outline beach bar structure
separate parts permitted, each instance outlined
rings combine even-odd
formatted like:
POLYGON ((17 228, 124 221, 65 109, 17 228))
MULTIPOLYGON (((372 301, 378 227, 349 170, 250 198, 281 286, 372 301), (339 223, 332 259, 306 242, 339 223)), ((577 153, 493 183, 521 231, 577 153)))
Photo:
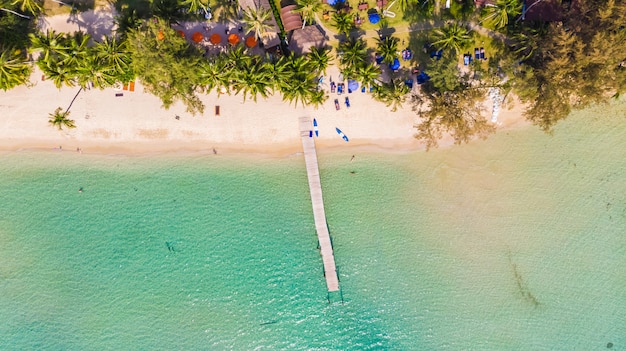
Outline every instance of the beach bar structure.
POLYGON ((317 158, 315 144, 312 135, 312 120, 308 117, 301 117, 299 120, 299 126, 303 147, 308 180, 310 191, 315 225, 319 243, 320 251, 322 258, 327 288, 329 292, 339 291, 339 282, 335 262, 332 244, 326 220, 317 158))

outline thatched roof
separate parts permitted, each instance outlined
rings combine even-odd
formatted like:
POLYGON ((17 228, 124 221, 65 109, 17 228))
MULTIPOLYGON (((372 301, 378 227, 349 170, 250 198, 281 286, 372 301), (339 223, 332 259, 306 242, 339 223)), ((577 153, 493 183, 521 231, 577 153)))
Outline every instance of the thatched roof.
POLYGON ((326 37, 324 33, 318 26, 313 25, 311 26, 307 26, 302 29, 297 29, 292 32, 292 36, 289 45, 290 50, 295 53, 301 55, 310 52, 310 48, 313 46, 320 48, 324 47, 326 44, 326 37))
POLYGON ((280 40, 278 36, 279 28, 277 24, 276 20, 273 14, 272 9, 268 0, 239 0, 239 4, 244 11, 250 9, 255 11, 259 9, 264 9, 268 11, 273 15, 271 15, 270 24, 272 29, 268 31, 265 35, 261 40, 263 44, 266 48, 270 48, 276 46, 280 44, 280 40))
POLYGON ((287 5, 281 9, 280 14, 283 25, 286 32, 288 32, 297 29, 302 28, 303 23, 300 14, 295 11, 297 7, 296 5, 287 5))

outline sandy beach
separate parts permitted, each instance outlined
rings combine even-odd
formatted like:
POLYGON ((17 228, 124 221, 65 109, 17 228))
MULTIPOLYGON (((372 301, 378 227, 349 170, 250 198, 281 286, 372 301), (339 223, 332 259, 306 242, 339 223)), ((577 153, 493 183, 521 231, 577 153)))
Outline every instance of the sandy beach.
MULTIPOLYGON (((235 152, 285 155, 302 151, 298 127, 298 117, 307 115, 318 120, 320 135, 316 141, 317 147, 327 148, 346 147, 373 148, 391 151, 404 151, 417 150, 424 147, 414 137, 418 117, 412 110, 408 99, 403 108, 394 113, 382 103, 373 100, 369 94, 359 91, 339 96, 330 92, 330 80, 337 82, 339 75, 338 67, 330 66, 322 86, 330 96, 320 108, 296 106, 282 100, 279 94, 255 102, 250 99, 244 101, 243 96, 212 93, 201 97, 206 107, 204 114, 195 116, 188 114, 179 102, 166 111, 158 98, 145 91, 138 80, 133 91, 109 88, 104 90, 93 89, 80 91, 71 107, 69 118, 75 120, 76 129, 59 131, 48 123, 49 114, 59 107, 65 110, 79 90, 79 87, 57 89, 51 81, 42 80, 42 75, 35 65, 30 87, 22 86, 0 94, 0 149, 6 150, 59 148, 90 153, 142 153, 199 151, 225 153, 235 152), (335 131, 336 126, 351 138, 349 143, 344 142, 335 131), (339 100, 341 108, 337 111, 334 104, 335 99, 339 100), (351 100, 349 109, 344 102, 346 96, 351 100), (214 114, 217 105, 221 114, 214 114)), ((43 29, 51 28, 61 32, 70 32, 81 29, 97 36, 111 31, 112 14, 103 11, 82 14, 77 18, 58 16, 47 18, 40 24, 43 29), (85 28, 91 17, 96 19, 94 28, 85 28)), ((516 103, 512 109, 502 108, 498 118, 499 130, 527 124, 523 119, 521 107, 516 103)), ((486 101, 486 113, 491 117, 491 105, 486 101)), ((440 141, 440 146, 451 145, 450 139, 440 141)))

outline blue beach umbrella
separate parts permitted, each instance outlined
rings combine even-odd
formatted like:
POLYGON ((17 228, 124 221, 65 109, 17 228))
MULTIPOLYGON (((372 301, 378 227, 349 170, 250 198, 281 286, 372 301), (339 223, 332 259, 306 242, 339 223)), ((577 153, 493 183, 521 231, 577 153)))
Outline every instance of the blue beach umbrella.
POLYGON ((349 91, 357 91, 358 89, 359 84, 358 83, 356 80, 349 80, 348 83, 348 87, 349 91))
POLYGON ((327 4, 331 6, 334 6, 337 2, 337 0, 327 0, 327 4))
POLYGON ((370 23, 375 24, 379 22, 380 20, 380 15, 377 13, 372 13, 368 15, 370 23))
POLYGON ((400 67, 400 60, 399 62, 398 58, 394 58, 394 62, 389 64, 389 68, 394 71, 398 70, 400 67))

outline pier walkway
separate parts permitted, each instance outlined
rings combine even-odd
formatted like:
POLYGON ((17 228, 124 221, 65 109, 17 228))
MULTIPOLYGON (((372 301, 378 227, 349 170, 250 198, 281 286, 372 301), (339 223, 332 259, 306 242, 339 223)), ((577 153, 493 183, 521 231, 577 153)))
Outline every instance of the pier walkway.
POLYGON ((312 122, 309 117, 301 117, 299 120, 299 126, 303 147, 308 179, 310 189, 314 218, 324 269, 324 273, 327 285, 328 291, 333 292, 339 290, 339 284, 331 240, 326 220, 318 164, 314 139, 310 135, 313 128, 312 122))

